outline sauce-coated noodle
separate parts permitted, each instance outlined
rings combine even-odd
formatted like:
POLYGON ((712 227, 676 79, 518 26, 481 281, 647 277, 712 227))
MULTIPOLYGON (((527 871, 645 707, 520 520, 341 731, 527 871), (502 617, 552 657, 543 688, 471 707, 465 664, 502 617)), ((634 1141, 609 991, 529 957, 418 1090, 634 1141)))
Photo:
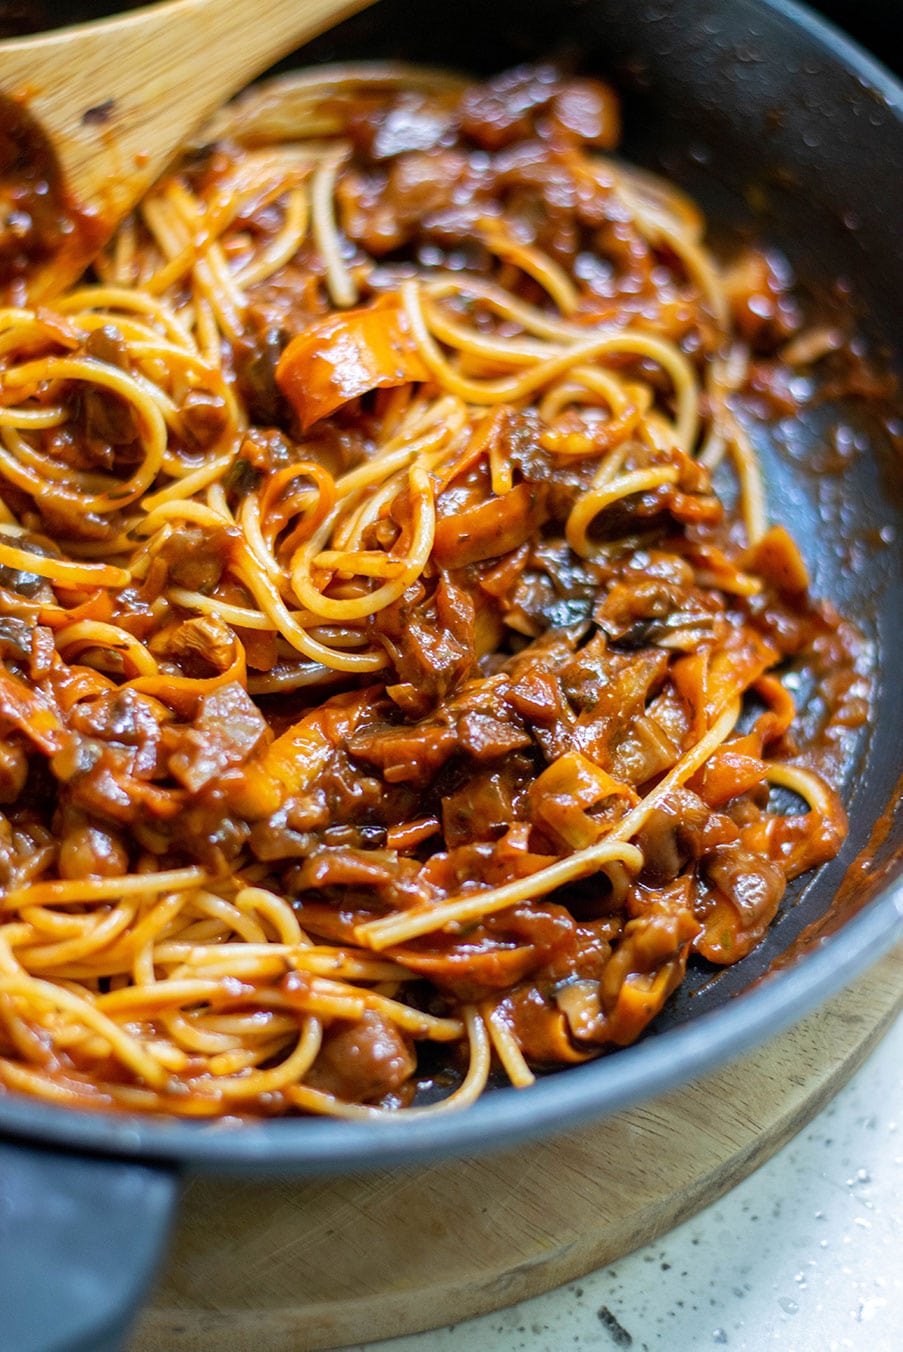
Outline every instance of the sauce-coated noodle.
POLYGON ((65 1104, 196 1116, 307 1113, 377 1121, 396 1111, 443 1112, 472 1104, 494 1072, 525 1088, 546 1068, 579 1062, 636 1039, 683 978, 689 957, 733 963, 762 939, 791 877, 834 855, 845 834, 844 808, 816 764, 833 727, 863 719, 867 696, 857 635, 830 607, 810 600, 805 565, 786 531, 769 527, 755 453, 735 399, 757 354, 775 361, 800 324, 776 263, 754 249, 727 271, 706 248, 701 213, 675 186, 616 162, 618 104, 607 87, 537 66, 470 88, 453 78, 383 67, 321 70, 231 121, 231 138, 192 154, 149 194, 78 288, 33 308, 16 282, 0 333, 0 1087, 65 1104), (820 735, 797 757, 793 698, 775 673, 790 659, 816 683, 832 668, 820 735), (730 508, 714 492, 710 473, 735 468, 730 508))

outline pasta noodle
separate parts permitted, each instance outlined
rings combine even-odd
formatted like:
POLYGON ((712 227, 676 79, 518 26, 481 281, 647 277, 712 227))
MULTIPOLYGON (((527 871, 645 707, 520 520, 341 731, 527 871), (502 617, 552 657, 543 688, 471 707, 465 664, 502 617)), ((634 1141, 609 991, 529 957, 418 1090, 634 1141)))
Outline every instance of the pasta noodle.
POLYGON ((805 563, 785 530, 771 526, 742 398, 756 354, 810 350, 779 275, 756 249, 730 272, 706 247, 702 214, 675 185, 617 162, 618 106, 608 87, 537 66, 474 87, 436 72, 384 66, 327 68, 245 97, 148 195, 77 287, 34 306, 13 278, 0 330, 0 1089, 68 1105, 203 1118, 303 1113, 366 1121, 466 1109, 496 1077, 526 1090, 539 1074, 636 1040, 695 962, 734 963, 763 938, 790 878, 833 856, 845 836, 845 816, 822 752, 836 723, 856 721, 834 686, 821 688, 825 726, 797 756, 794 701, 779 672, 791 659, 817 683, 825 669, 858 671, 857 631, 809 594, 805 563))

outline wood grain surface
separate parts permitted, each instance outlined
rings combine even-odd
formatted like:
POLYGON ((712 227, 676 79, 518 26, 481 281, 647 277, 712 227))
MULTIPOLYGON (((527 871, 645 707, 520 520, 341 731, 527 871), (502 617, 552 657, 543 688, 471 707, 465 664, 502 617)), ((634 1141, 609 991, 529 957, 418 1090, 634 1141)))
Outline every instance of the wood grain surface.
POLYGON ((595 1269, 656 1238, 730 1189, 803 1127, 846 1082, 903 1005, 903 949, 898 949, 842 994, 770 1044, 694 1085, 569 1135, 485 1158, 326 1180, 245 1181, 198 1178, 188 1184, 168 1263, 131 1344, 131 1352, 303 1352, 438 1327, 536 1295, 595 1269))

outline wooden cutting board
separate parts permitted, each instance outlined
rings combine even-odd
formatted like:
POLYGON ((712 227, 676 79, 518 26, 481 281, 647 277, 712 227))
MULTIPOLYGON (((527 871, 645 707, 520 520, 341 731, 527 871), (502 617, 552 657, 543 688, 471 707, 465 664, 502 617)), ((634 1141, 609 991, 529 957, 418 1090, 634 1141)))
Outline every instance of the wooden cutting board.
POLYGON ((903 1005, 903 947, 835 999, 763 1048, 699 1083, 570 1135, 485 1158, 329 1180, 298 1181, 289 1177, 263 1182, 198 1178, 189 1183, 166 1269, 131 1342, 131 1352, 305 1352, 438 1327, 537 1295, 610 1262, 659 1236, 729 1190, 810 1121, 859 1066, 903 1005))

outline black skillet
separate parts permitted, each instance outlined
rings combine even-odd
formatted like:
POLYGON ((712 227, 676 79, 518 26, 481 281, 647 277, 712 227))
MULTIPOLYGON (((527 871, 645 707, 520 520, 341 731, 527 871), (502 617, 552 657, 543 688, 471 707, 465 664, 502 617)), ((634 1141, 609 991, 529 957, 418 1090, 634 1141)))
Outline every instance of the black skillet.
MULTIPOLYGON (((327 1173, 505 1146, 623 1108, 697 1077, 789 1025, 860 972, 903 932, 903 746, 897 676, 903 668, 903 477, 900 450, 853 405, 808 415, 785 437, 760 438, 772 511, 801 541, 819 592, 858 620, 877 646, 878 676, 875 712, 846 786, 851 830, 842 854, 789 896, 772 931, 757 951, 715 980, 699 966, 649 1037, 609 1058, 541 1080, 528 1091, 497 1090, 461 1116, 377 1126, 314 1120, 279 1121, 238 1129, 68 1111, 14 1096, 0 1097, 0 1352, 100 1352, 118 1346, 164 1245, 185 1169, 327 1173), (824 431, 839 415, 870 436, 873 451, 853 455, 843 477, 824 473, 824 431), (846 894, 849 919, 765 982, 759 979, 828 913, 838 892, 846 894)), ((488 30, 486 0, 458 0, 438 13, 424 0, 386 0, 311 46, 297 62, 394 56, 488 73, 523 60, 555 55, 612 78, 625 93, 626 156, 671 173, 698 197, 719 234, 752 229, 781 246, 804 284, 822 295, 839 275, 850 280, 860 327, 873 345, 893 345, 903 304, 903 91, 885 71, 811 13, 788 0, 496 0, 488 30)), ((890 40, 897 5, 871 8, 890 40)), ((855 7, 835 0, 833 11, 849 18, 855 7)), ((870 6, 857 5, 855 17, 862 28, 870 6)))

